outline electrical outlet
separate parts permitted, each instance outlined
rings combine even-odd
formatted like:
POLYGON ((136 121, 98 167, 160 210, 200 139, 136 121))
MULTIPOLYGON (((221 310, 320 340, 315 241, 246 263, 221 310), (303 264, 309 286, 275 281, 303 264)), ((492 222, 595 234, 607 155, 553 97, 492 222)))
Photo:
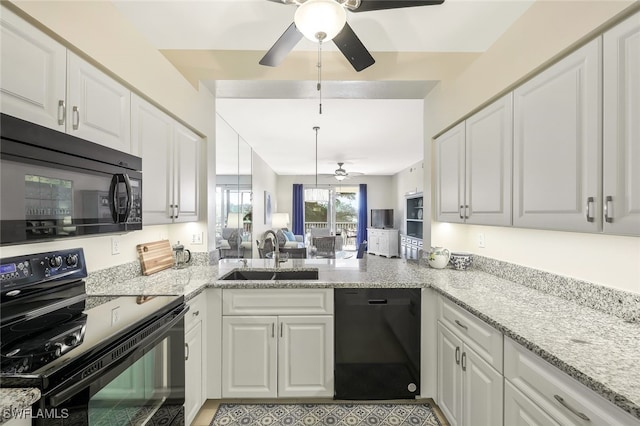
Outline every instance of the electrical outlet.
POLYGON ((113 308, 111 312, 111 325, 113 326, 117 324, 120 320, 120 312, 119 314, 120 306, 113 308))
POLYGON ((201 232, 197 233, 192 234, 192 239, 191 243, 194 245, 199 245, 203 244, 203 233, 201 232))
POLYGON ((120 254, 120 241, 119 237, 111 237, 111 249, 112 255, 116 255, 120 254))
POLYGON ((478 247, 481 248, 485 248, 485 234, 483 233, 479 233, 478 236, 478 247))

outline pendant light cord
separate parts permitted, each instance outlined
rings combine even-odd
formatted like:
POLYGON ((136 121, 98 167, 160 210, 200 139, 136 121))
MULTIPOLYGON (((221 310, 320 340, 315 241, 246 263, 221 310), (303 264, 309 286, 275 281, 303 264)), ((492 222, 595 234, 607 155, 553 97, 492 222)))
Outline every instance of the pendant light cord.
POLYGON ((318 183, 318 132, 319 128, 320 127, 316 126, 312 128, 315 132, 315 168, 315 185, 317 189, 318 183))
POLYGON ((321 74, 322 64, 321 60, 322 44, 322 40, 319 40, 318 47, 318 61, 317 65, 318 71, 318 75, 317 90, 319 93, 319 114, 322 114, 322 95, 321 74))

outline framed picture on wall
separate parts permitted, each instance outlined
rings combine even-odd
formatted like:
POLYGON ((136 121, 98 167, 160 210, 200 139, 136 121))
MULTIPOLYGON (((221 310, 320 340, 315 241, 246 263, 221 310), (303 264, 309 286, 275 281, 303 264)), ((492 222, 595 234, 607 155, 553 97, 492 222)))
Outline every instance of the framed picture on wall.
POLYGON ((264 224, 266 225, 270 225, 271 223, 272 208, 271 205, 271 196, 269 192, 268 191, 264 191, 264 224))

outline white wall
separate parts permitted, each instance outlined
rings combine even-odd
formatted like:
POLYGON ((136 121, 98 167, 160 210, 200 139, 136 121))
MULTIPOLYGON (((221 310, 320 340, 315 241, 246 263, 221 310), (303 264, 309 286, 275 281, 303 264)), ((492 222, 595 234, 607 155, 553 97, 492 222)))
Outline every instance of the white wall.
MULTIPOLYGON (((215 98, 203 85, 196 89, 176 70, 174 66, 141 35, 132 26, 109 1, 15 1, 7 4, 20 14, 67 46, 98 66, 129 87, 158 105, 173 116, 204 136, 207 152, 203 157, 209 162, 215 159, 212 154, 215 138, 215 98)), ((59 249, 81 247, 85 249, 88 268, 92 271, 137 260, 136 244, 168 238, 173 243, 179 240, 192 251, 207 251, 207 243, 191 246, 190 241, 191 233, 202 232, 207 233, 206 221, 196 223, 172 225, 145 226, 143 230, 119 235, 121 254, 111 255, 111 236, 88 237, 34 244, 2 247, 0 253, 2 257, 59 249)), ((207 187, 202 187, 202 214, 206 218, 207 187)), ((202 173, 202 184, 206 186, 206 174, 202 173)), ((209 166, 215 177, 215 164, 209 166)))
MULTIPOLYGON (((503 91, 530 75, 540 67, 571 49, 575 44, 596 34, 600 27, 615 19, 633 3, 638 7, 638 1, 538 1, 486 52, 456 78, 443 81, 427 96, 425 104, 425 136, 429 139, 503 91)), ((640 238, 532 230, 512 228, 457 225, 432 222, 432 245, 439 245, 458 250, 465 250, 495 258, 640 294, 640 238), (485 233, 486 249, 477 248, 477 233, 485 233)), ((425 151, 433 149, 431 141, 426 140, 425 151)), ((432 177, 425 174, 425 182, 432 177)))
MULTIPOLYGON (((367 206, 368 210, 390 208, 396 209, 395 194, 395 190, 392 176, 358 176, 342 182, 344 182, 343 186, 356 187, 360 184, 367 184, 367 206)), ((298 184, 311 185, 315 185, 315 176, 300 176, 278 175, 277 182, 277 202, 278 206, 276 211, 281 212, 288 212, 292 218, 292 205, 293 201, 292 194, 294 183, 298 184)), ((341 186, 333 177, 318 177, 318 184, 323 186, 330 185, 334 187, 341 186)), ((397 213, 394 210, 394 220, 397 213)), ((368 212, 368 220, 370 220, 370 215, 368 212)))
MULTIPOLYGON (((264 206, 265 191, 269 192, 271 196, 271 203, 272 213, 278 211, 277 193, 278 191, 277 176, 270 166, 268 166, 260 156, 253 152, 252 161, 252 190, 253 194, 252 229, 252 237, 253 241, 262 239, 262 235, 266 230, 271 228, 271 223, 265 223, 265 219, 264 215, 265 211, 264 206)), ((253 244, 253 257, 258 259, 257 245, 253 244)))

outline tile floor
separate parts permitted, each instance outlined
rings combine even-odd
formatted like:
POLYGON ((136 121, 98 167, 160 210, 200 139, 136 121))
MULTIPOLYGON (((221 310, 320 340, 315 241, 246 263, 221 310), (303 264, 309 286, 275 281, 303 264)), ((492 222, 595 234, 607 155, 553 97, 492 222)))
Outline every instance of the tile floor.
MULTIPOLYGON (((244 402, 249 403, 267 403, 271 402, 284 403, 329 403, 336 402, 332 399, 280 399, 274 400, 262 399, 258 400, 254 399, 248 400, 235 400, 230 399, 226 400, 208 400, 204 403, 195 419, 190 426, 209 426, 221 402, 236 403, 240 403, 244 402)), ((432 399, 425 400, 433 406, 435 412, 443 426, 449 426, 449 424, 439 408, 432 399)), ((397 401, 407 403, 407 400, 397 401)), ((416 400, 417 403, 422 401, 416 400)))

